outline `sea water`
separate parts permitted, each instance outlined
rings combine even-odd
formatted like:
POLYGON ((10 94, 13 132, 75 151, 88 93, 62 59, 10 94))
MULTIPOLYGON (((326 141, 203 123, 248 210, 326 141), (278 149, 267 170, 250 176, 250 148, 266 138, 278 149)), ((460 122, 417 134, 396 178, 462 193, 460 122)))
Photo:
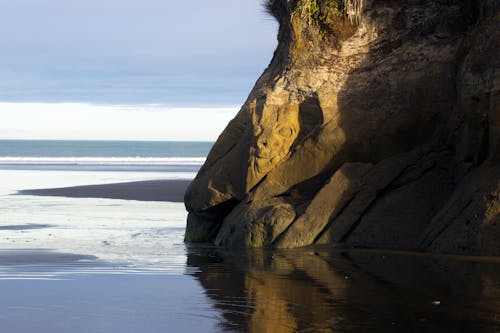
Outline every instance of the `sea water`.
MULTIPOLYGON (((21 190, 151 180, 193 179, 213 143, 207 142, 137 142, 115 141, 0 141, 0 249, 17 250, 40 249, 95 257, 100 261, 113 265, 113 272, 138 270, 143 273, 147 270, 183 272, 185 268, 182 264, 184 247, 182 243, 186 214, 183 203, 157 202, 147 202, 105 199, 50 197, 23 195, 14 195, 21 190)), ((15 276, 25 278, 24 273, 34 276, 33 272, 21 272, 17 268, 15 276)), ((10 270, 0 271, 0 278, 9 278, 10 270)), ((111 265, 99 265, 100 270, 111 265)), ((75 267, 71 267, 70 273, 75 273, 75 267)))
POLYGON ((264 251, 236 252, 205 245, 189 245, 182 243, 187 214, 182 203, 85 198, 46 197, 15 194, 18 190, 162 179, 193 179, 213 143, 165 142, 0 141, 0 320, 2 332, 281 332, 496 332, 500 327, 500 264, 497 258, 476 258, 428 255, 384 251, 313 248, 282 251, 264 251))
POLYGON ((65 158, 101 157, 104 161, 109 158, 188 158, 190 157, 197 158, 206 156, 213 143, 211 142, 189 142, 167 141, 97 141, 33 140, 0 140, 0 163, 7 157, 30 158, 58 157, 65 158))
POLYGON ((209 142, 122 141, 58 141, 36 140, 0 140, 0 169, 68 170, 123 171, 169 171, 178 172, 184 170, 195 172, 204 161, 207 154, 213 143, 209 142))

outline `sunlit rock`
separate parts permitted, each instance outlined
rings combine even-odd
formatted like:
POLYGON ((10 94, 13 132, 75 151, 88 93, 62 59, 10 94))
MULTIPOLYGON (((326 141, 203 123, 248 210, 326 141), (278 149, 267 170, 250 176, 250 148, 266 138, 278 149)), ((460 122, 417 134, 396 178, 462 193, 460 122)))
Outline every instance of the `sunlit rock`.
POLYGON ((226 247, 270 247, 287 248, 321 244, 476 254, 500 255, 499 197, 500 163, 500 120, 499 97, 500 38, 498 1, 399 1, 303 0, 299 1, 269 0, 265 7, 279 21, 278 46, 270 65, 259 79, 239 113, 228 125, 215 144, 200 172, 187 190, 185 201, 189 214, 186 241, 210 241, 226 247))

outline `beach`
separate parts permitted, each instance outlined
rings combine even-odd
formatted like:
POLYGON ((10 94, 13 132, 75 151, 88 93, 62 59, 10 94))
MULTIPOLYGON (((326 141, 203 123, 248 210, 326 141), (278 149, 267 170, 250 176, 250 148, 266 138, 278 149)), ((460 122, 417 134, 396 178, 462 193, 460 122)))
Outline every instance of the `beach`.
POLYGON ((426 256, 386 251, 331 250, 323 248, 272 252, 262 251, 243 253, 218 249, 208 245, 188 246, 182 242, 186 213, 181 202, 144 201, 140 194, 151 184, 153 190, 160 185, 177 184, 177 196, 182 195, 181 186, 189 181, 169 180, 149 180, 130 182, 90 185, 85 194, 91 198, 73 197, 82 194, 80 186, 60 187, 47 196, 48 192, 12 195, 8 197, 31 203, 38 211, 21 213, 23 221, 15 222, 14 214, 10 214, 11 222, 0 227, 0 293, 0 316, 4 328, 13 332, 217 332, 319 331, 336 328, 343 332, 357 332, 369 328, 375 332, 399 331, 409 326, 422 331, 435 331, 452 328, 488 333, 499 325, 500 273, 498 261, 460 257, 426 256), (102 193, 120 186, 131 189, 138 188, 133 200, 98 198, 102 193), (449 284, 449 273, 455 276, 453 284, 449 284))
POLYGON ((248 252, 231 251, 208 244, 185 244, 183 240, 187 215, 182 199, 186 187, 195 176, 200 166, 193 163, 192 157, 202 158, 206 150, 184 160, 166 156, 154 158, 159 162, 153 167, 137 157, 122 159, 103 157, 95 164, 62 157, 58 165, 31 161, 15 165, 0 161, 0 296, 0 319, 5 332, 159 332, 301 332, 328 331, 357 332, 369 329, 375 332, 397 332, 412 326, 418 331, 461 330, 491 332, 500 325, 500 266, 497 259, 484 260, 476 258, 437 256, 385 251, 321 248, 309 248, 286 251, 257 250, 248 252))
POLYGON ((83 260, 87 263, 96 261, 99 271, 112 266, 114 271, 127 270, 130 265, 136 269, 183 272, 184 268, 182 264, 185 249, 182 242, 186 216, 183 200, 184 191, 196 174, 212 143, 182 142, 48 141, 24 141, 9 140, 0 142, 0 249, 5 259, 9 252, 22 250, 24 261, 30 254, 38 253, 38 261, 43 263, 44 256, 53 263, 56 253, 96 258, 83 260))
POLYGON ((89 171, 73 167, 66 169, 31 166, 23 169, 5 166, 0 172, 0 295, 0 318, 5 332, 140 332, 190 332, 194 329, 199 331, 218 332, 219 317, 186 263, 187 249, 183 242, 184 227, 186 215, 182 201, 184 190, 194 173, 184 168, 181 172, 136 171, 110 170, 89 171))
POLYGON ((103 267, 100 263, 105 262, 116 270, 122 267, 126 270, 129 265, 146 269, 183 271, 182 262, 185 249, 182 243, 186 214, 182 201, 183 188, 189 181, 168 173, 147 172, 77 171, 17 170, 0 170, 0 250, 39 250, 88 256, 94 256, 100 260, 99 269, 103 267), (159 197, 151 201, 145 201, 149 197, 160 192, 158 187, 171 183, 175 185, 166 193, 173 196, 172 201, 158 201, 163 199, 159 197), (136 198, 125 201, 116 187, 131 190, 131 194, 126 196, 136 198), (38 191, 44 188, 53 195, 45 195, 21 194, 25 191, 38 191), (109 198, 112 193, 117 193, 119 198, 109 198), (80 192, 81 188, 88 188, 95 190, 80 192), (131 189, 138 184, 137 193, 131 189), (54 189, 50 189, 50 184, 54 184, 54 189), (152 185, 151 191, 146 185, 152 185), (171 255, 164 257, 166 252, 171 255), (115 191, 108 191, 109 187, 115 191))

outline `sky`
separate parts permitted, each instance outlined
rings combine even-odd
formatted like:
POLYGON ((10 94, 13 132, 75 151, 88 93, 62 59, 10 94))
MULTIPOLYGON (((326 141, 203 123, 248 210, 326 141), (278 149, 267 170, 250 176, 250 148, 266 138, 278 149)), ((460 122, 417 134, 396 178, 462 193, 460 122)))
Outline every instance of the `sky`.
POLYGON ((185 1, 163 0, 0 0, 0 139, 15 138, 38 139, 153 139, 166 140, 195 138, 213 140, 244 102, 256 80, 269 63, 276 45, 276 23, 262 11, 261 0, 199 0, 185 1), (179 127, 184 126, 187 118, 209 125, 196 131, 187 127, 180 134, 179 127), (165 127, 164 133, 145 129, 158 127, 160 121, 165 127), (83 118, 92 119, 94 126, 84 127, 89 123, 74 121, 83 118), (115 126, 117 117, 121 117, 121 125, 115 126), (137 128, 144 128, 142 135, 137 128))
POLYGON ((103 140, 115 140, 188 141, 214 141, 237 112, 237 108, 229 107, 194 108, 185 107, 179 108, 160 105, 101 105, 77 103, 0 103, 0 110, 7 110, 8 117, 3 116, 0 125, 1 139, 40 139, 103 140))

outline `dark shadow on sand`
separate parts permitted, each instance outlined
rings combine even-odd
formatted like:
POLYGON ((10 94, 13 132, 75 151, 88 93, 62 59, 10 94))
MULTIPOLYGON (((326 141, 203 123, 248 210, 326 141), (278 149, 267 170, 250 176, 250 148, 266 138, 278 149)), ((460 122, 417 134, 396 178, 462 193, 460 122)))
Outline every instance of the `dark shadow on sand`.
POLYGON ((44 189, 22 190, 17 192, 16 195, 54 196, 59 197, 84 198, 97 198, 120 199, 126 200, 149 201, 182 202, 185 191, 191 180, 152 180, 150 181, 142 181, 97 185, 90 185, 70 187, 44 189))
POLYGON ((45 224, 27 224, 23 225, 14 225, 0 226, 0 231, 14 231, 31 230, 48 228, 53 227, 53 225, 45 224))
POLYGON ((0 266, 32 265, 37 264, 75 264, 83 261, 87 262, 92 261, 97 261, 97 257, 92 255, 86 255, 67 253, 54 252, 46 249, 29 249, 25 250, 0 250, 0 266))

